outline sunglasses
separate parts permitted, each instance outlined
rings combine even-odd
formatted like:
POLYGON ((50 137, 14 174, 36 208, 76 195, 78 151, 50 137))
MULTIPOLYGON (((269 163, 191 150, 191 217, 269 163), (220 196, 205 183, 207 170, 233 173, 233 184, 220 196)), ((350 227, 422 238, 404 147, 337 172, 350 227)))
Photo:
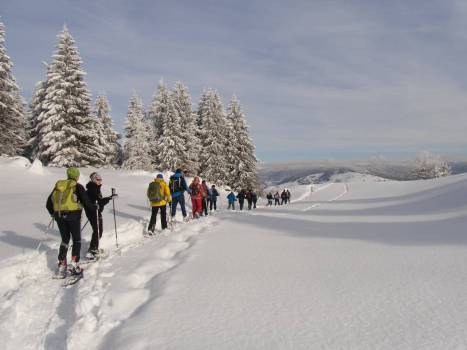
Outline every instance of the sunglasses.
POLYGON ((98 182, 102 182, 102 179, 100 178, 96 178, 95 181, 98 182))

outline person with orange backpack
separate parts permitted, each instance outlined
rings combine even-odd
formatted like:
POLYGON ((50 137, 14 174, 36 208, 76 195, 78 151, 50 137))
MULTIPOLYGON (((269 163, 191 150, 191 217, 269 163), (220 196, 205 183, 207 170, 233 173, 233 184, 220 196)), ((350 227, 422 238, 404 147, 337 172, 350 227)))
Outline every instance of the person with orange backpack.
POLYGON ((156 178, 149 185, 147 191, 147 196, 151 204, 152 209, 150 221, 148 227, 148 234, 153 236, 154 232, 158 213, 160 210, 161 223, 161 227, 164 231, 167 227, 167 222, 166 205, 172 201, 170 190, 167 184, 164 180, 162 174, 158 174, 156 178))

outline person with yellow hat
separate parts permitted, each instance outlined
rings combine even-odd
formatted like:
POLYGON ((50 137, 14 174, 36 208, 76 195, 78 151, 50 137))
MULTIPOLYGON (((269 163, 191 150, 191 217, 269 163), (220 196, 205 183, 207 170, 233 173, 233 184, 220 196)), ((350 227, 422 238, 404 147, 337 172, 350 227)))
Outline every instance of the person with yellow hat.
POLYGON ((71 262, 68 271, 70 275, 78 275, 83 272, 79 266, 81 243, 81 217, 83 204, 86 209, 95 210, 98 208, 90 201, 85 189, 78 181, 80 174, 79 169, 75 167, 71 167, 67 169, 67 179, 57 181, 53 190, 47 200, 46 207, 49 213, 53 216, 57 223, 62 240, 59 248, 58 261, 58 267, 56 273, 56 278, 65 278, 67 275, 67 257, 68 245, 71 237, 73 242, 71 262))

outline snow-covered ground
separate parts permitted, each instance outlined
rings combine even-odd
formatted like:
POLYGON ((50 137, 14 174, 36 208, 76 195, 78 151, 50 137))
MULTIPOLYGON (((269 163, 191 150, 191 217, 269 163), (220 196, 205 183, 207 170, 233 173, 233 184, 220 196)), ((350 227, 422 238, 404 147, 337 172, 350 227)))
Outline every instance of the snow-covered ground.
MULTIPOLYGON (((44 206, 54 182, 62 176, 64 170, 36 167, 27 168, 20 162, 2 160, 0 178, 1 183, 0 286, 0 338, 4 349, 363 349, 465 349, 467 343, 467 175, 458 175, 436 180, 410 182, 378 181, 343 181, 312 185, 286 184, 292 191, 292 205, 266 208, 263 203, 253 212, 226 211, 224 200, 216 214, 187 224, 179 223, 174 230, 149 239, 142 237, 142 228, 149 215, 144 189, 154 175, 143 172, 101 171, 104 179, 104 194, 114 186, 120 195, 116 203, 119 246, 116 250, 111 203, 105 210, 103 247, 110 252, 109 257, 97 263, 85 265, 85 278, 75 286, 64 288, 50 277, 56 262, 59 235, 56 229, 45 235, 49 218, 44 206)), ((83 169, 82 184, 86 182, 90 169, 83 169)), ((89 241, 90 231, 85 228, 84 239, 89 241)))

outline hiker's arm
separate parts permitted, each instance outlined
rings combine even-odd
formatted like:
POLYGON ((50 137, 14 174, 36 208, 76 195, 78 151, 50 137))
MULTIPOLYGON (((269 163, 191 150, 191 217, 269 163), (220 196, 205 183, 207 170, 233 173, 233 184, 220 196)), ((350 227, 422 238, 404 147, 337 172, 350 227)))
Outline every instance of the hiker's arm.
POLYGON ((54 214, 52 198, 52 195, 53 191, 48 197, 46 204, 46 207, 48 211, 51 216, 54 214))
POLYGON ((94 211, 97 209, 97 205, 92 203, 90 200, 88 195, 86 191, 82 185, 78 183, 76 186, 76 194, 79 201, 84 207, 84 208, 89 210, 94 211))

